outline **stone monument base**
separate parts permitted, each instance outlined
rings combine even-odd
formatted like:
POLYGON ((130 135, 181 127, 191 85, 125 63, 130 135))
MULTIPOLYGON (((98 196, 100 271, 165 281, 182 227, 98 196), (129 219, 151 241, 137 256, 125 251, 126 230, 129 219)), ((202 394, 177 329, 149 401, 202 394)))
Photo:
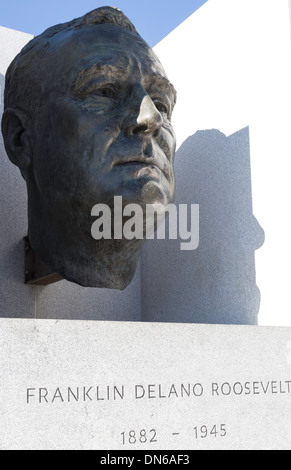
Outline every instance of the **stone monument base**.
POLYGON ((169 324, 0 319, 0 336, 1 377, 0 392, 1 407, 0 416, 0 448, 4 450, 72 449, 141 450, 217 449, 224 450, 278 450, 291 448, 291 330, 287 328, 267 328, 263 327, 169 324))

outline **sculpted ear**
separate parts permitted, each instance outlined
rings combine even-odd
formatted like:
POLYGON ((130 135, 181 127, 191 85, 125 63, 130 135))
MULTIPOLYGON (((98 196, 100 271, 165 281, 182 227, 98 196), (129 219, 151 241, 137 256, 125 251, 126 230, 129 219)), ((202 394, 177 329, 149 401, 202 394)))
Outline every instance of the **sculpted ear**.
POLYGON ((28 169, 31 164, 32 159, 31 142, 31 132, 29 120, 25 113, 18 109, 9 108, 4 111, 2 119, 2 132, 6 151, 10 160, 22 170, 28 169))

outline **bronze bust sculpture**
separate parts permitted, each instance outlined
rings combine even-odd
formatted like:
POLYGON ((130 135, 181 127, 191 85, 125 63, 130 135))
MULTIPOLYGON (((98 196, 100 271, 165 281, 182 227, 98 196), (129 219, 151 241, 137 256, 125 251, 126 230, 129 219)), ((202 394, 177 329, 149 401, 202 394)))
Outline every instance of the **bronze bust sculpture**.
POLYGON ((176 93, 155 53, 138 34, 134 26, 120 10, 104 6, 70 22, 52 27, 30 41, 14 60, 7 71, 2 129, 6 151, 11 161, 18 166, 27 183, 29 237, 31 245, 43 262, 66 279, 84 286, 123 289, 132 281, 144 239, 129 239, 94 240, 91 233, 92 219, 91 212, 94 205, 101 203, 113 208, 114 196, 122 196, 123 205, 137 203, 143 208, 148 204, 162 204, 166 206, 173 201, 174 193, 173 161, 175 152, 175 137, 171 124, 171 115, 176 99, 176 93))

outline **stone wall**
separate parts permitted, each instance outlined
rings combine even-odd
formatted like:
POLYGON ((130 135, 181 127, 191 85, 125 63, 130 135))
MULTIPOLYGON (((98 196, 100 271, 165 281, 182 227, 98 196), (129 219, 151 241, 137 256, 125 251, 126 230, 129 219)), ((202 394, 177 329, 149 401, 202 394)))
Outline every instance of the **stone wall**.
MULTIPOLYGON (((165 245, 150 243, 145 247, 143 262, 150 256, 156 257, 160 250, 166 251, 162 263, 150 269, 150 278, 146 278, 146 285, 150 290, 142 290, 146 300, 154 285, 163 298, 158 298, 159 318, 176 317, 186 320, 235 323, 257 322, 261 325, 291 326, 291 301, 289 285, 291 256, 291 226, 289 217, 291 196, 290 175, 291 142, 290 137, 291 80, 289 0, 209 0, 206 4, 191 16, 160 43, 155 48, 178 92, 178 102, 173 121, 178 136, 178 150, 176 160, 177 186, 177 203, 201 203, 200 212, 201 222, 200 245, 196 252, 183 254, 170 250, 170 241, 165 245)), ((152 319, 152 309, 143 308, 147 318, 152 319)))
MULTIPOLYGON (((18 170, 9 162, 0 139, 1 242, 0 247, 0 316, 7 317, 63 318, 109 320, 251 324, 291 326, 291 302, 289 287, 291 225, 289 220, 291 193, 289 165, 291 151, 290 132, 291 82, 289 0, 207 0, 209 1, 154 48, 178 91, 178 102, 173 119, 178 141, 176 161, 177 189, 176 204, 200 204, 200 244, 196 251, 180 251, 180 240, 150 240, 145 244, 139 269, 132 284, 123 292, 82 288, 66 281, 45 287, 24 286, 23 241, 27 228, 25 185, 18 170)), ((5 73, 9 62, 32 36, 0 27, 0 67, 1 107, 5 73)))

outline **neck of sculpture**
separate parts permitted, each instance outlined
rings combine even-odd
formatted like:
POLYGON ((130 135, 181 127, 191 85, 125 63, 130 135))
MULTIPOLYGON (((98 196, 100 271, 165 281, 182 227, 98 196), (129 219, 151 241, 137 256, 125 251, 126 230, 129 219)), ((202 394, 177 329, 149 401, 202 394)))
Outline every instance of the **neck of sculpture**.
POLYGON ((29 239, 33 249, 41 260, 55 272, 67 280, 85 287, 92 287, 124 290, 130 283, 135 273, 141 250, 145 240, 129 240, 125 239, 117 240, 94 240, 91 233, 92 220, 82 223, 78 223, 78 218, 74 219, 67 216, 63 221, 59 214, 45 211, 36 204, 29 204, 29 239))

